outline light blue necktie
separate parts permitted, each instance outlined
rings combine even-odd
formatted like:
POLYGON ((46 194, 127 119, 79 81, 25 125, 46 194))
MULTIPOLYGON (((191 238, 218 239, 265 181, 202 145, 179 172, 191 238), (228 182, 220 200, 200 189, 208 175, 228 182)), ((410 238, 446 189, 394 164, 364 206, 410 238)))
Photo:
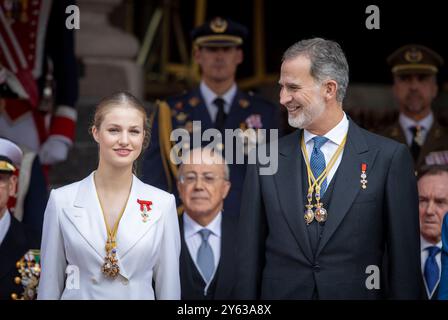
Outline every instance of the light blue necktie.
POLYGON ((436 246, 432 246, 425 249, 428 251, 428 257, 426 260, 424 270, 424 274, 429 293, 431 295, 439 279, 439 267, 436 260, 436 255, 442 250, 438 247, 436 246))
POLYGON ((202 242, 198 250, 197 257, 197 263, 200 269, 205 280, 208 282, 213 274, 214 270, 214 258, 213 251, 208 241, 209 235, 210 237, 211 231, 205 228, 199 231, 202 238, 202 242))
MULTIPOLYGON (((310 163, 313 174, 316 179, 321 175, 324 170, 326 166, 325 158, 323 153, 320 149, 328 140, 328 138, 319 136, 316 136, 312 138, 314 142, 314 146, 311 155, 310 163)), ((327 188, 327 179, 325 178, 321 186, 321 199, 327 188)))

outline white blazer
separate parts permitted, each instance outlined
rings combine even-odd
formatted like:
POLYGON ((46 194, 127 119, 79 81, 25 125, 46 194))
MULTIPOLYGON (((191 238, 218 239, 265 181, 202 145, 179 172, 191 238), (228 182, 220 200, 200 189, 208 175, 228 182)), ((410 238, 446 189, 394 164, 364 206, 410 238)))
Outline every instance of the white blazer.
POLYGON ((117 231, 117 254, 120 273, 113 281, 102 274, 101 269, 106 253, 105 248, 107 233, 92 174, 78 182, 51 191, 45 214, 41 252, 41 273, 37 299, 180 299, 179 255, 181 246, 178 221, 174 196, 168 193, 144 183, 134 176, 129 199, 117 231), (143 222, 140 209, 137 199, 153 201, 147 222, 143 222), (155 291, 151 284, 154 279, 155 291))

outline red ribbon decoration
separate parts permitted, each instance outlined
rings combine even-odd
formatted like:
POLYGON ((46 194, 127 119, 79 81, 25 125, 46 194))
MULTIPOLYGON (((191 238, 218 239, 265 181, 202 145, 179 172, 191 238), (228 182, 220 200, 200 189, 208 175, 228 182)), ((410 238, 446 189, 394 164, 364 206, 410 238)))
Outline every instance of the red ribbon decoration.
POLYGON ((146 206, 146 208, 149 212, 151 209, 152 201, 143 200, 137 199, 137 203, 141 204, 140 205, 140 210, 143 211, 145 206, 146 206))
POLYGON ((362 163, 361 168, 361 169, 364 173, 367 169, 367 164, 366 163, 362 163))

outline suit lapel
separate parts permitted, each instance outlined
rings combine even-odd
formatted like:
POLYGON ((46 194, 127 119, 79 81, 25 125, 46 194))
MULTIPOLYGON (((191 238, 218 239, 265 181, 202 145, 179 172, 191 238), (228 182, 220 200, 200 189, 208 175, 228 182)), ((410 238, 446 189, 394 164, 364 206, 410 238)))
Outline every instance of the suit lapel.
POLYGON ((399 142, 407 145, 405 134, 403 131, 403 129, 399 123, 398 122, 392 126, 390 130, 387 134, 387 136, 399 142))
POLYGON ((304 208, 303 197, 302 179, 307 179, 301 175, 301 170, 303 158, 300 148, 300 140, 303 130, 298 130, 294 133, 284 139, 290 139, 279 147, 279 162, 278 171, 274 178, 278 195, 283 213, 296 240, 302 249, 304 254, 311 263, 313 260, 313 255, 305 223, 303 219, 304 208))
POLYGON ((102 262, 106 254, 105 250, 105 246, 107 239, 107 232, 102 212, 95 187, 92 173, 91 175, 81 181, 78 190, 73 207, 68 207, 62 208, 63 211, 72 224, 89 245, 97 254, 102 262))
POLYGON ((431 152, 434 147, 438 145, 438 140, 442 137, 441 132, 441 128, 439 124, 435 121, 428 133, 424 143, 420 151, 418 159, 416 166, 417 168, 424 164, 425 162, 425 157, 431 152))
MULTIPOLYGON (((192 121, 201 121, 201 130, 203 131, 210 128, 213 128, 214 126, 206 105, 204 100, 201 94, 199 89, 197 89, 193 94, 194 99, 196 97, 194 107, 191 103, 187 104, 188 108, 191 108, 192 116, 192 121)), ((190 98, 189 102, 192 99, 190 98)))
MULTIPOLYGON (((133 246, 142 238, 161 216, 161 210, 157 203, 157 199, 153 199, 150 195, 144 192, 145 190, 143 183, 134 176, 130 195, 124 212, 117 231, 117 252, 118 264, 120 268, 120 273, 123 277, 128 278, 126 271, 122 263, 122 259, 126 256, 133 246), (137 199, 150 200, 154 203, 147 222, 143 222, 140 213, 140 206, 137 202, 137 199)), ((99 202, 93 179, 93 173, 88 177, 81 181, 73 207, 63 208, 63 211, 79 233, 94 250, 97 254, 102 263, 106 254, 105 247, 107 239, 107 231, 102 211, 99 202)))
POLYGON ((249 103, 249 99, 245 99, 241 91, 238 89, 233 100, 231 108, 226 120, 225 124, 225 128, 235 129, 240 127, 240 123, 246 119, 250 114, 252 107, 249 103), (241 106, 244 105, 244 108, 241 106), (245 101, 243 102, 240 101, 245 101))
POLYGON ((226 215, 222 215, 221 232, 221 256, 219 261, 219 265, 215 276, 216 282, 216 286, 214 298, 217 299, 229 299, 231 293, 232 287, 234 282, 232 280, 235 275, 232 271, 235 266, 235 253, 235 238, 233 235, 236 225, 236 223, 232 225, 231 217, 227 217, 226 215))
POLYGON ((334 177, 336 178, 330 204, 328 210, 328 217, 316 254, 318 256, 338 227, 344 218, 350 208, 358 193, 361 189, 360 185, 361 163, 367 163, 367 173, 372 169, 376 153, 369 150, 361 130, 354 122, 350 120, 347 141, 343 154, 342 159, 334 177))
POLYGON ((134 176, 131 191, 124 214, 120 222, 117 234, 117 239, 118 253, 121 258, 125 257, 142 237, 154 226, 162 214, 162 209, 160 206, 160 202, 154 196, 154 195, 147 192, 147 188, 139 179, 134 176), (148 220, 144 223, 141 214, 140 205, 137 200, 143 200, 152 201, 152 204, 148 220))

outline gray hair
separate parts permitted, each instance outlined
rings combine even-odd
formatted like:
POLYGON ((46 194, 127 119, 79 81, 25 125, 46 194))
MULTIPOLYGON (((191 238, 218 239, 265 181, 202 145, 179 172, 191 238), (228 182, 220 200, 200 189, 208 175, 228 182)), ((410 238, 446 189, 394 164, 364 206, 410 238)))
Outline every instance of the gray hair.
POLYGON ((189 164, 185 162, 186 159, 190 159, 190 154, 195 151, 201 151, 201 154, 206 151, 213 153, 214 156, 218 156, 221 160, 217 163, 219 164, 223 163, 224 167, 224 179, 227 181, 231 180, 230 179, 230 169, 228 164, 225 159, 222 155, 221 153, 217 152, 216 153, 214 149, 207 147, 199 147, 189 150, 182 155, 181 160, 181 164, 179 165, 178 176, 178 180, 182 174, 184 164, 189 164))
POLYGON ((309 58, 311 63, 310 72, 311 76, 320 83, 325 80, 330 79, 336 81, 338 86, 336 96, 337 101, 342 103, 345 96, 349 81, 349 67, 344 53, 339 44, 333 41, 320 38, 313 38, 300 41, 294 44, 285 51, 283 55, 282 62, 295 58, 301 55, 303 55, 309 58))

